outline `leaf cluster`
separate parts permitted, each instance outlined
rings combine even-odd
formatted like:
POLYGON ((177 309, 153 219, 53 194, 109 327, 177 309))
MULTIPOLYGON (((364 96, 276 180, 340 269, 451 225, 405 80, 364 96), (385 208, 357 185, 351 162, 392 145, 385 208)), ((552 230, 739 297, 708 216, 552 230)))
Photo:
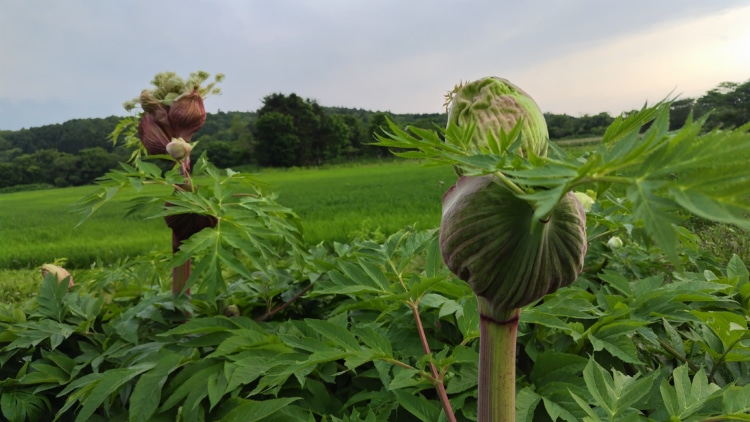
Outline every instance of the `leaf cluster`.
POLYGON ((669 103, 665 102, 615 119, 596 148, 581 156, 572 156, 551 144, 551 152, 548 157, 531 156, 525 159, 520 153, 520 124, 508 133, 501 133, 499 142, 488 142, 488 146, 475 146, 470 141, 477 127, 449 125, 445 130, 432 131, 416 128, 401 129, 390 121, 388 134, 378 136, 378 145, 393 149, 396 155, 407 158, 424 160, 431 165, 450 165, 460 168, 460 173, 466 175, 495 174, 519 196, 533 204, 536 218, 543 219, 559 202, 563 195, 573 189, 590 188, 602 195, 617 184, 624 189, 637 222, 671 259, 676 262, 677 223, 682 215, 689 213, 714 221, 724 222, 747 229, 750 225, 746 217, 750 211, 750 179, 745 166, 750 158, 750 123, 733 130, 702 132, 707 116, 697 120, 689 119, 683 128, 669 132, 669 103))

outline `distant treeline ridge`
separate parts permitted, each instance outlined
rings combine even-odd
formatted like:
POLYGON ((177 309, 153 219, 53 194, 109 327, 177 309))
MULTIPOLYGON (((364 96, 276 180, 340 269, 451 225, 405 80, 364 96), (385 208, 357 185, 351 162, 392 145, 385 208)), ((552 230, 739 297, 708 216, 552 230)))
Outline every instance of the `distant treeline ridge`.
MULTIPOLYGON (((304 99, 293 93, 288 95, 276 93, 265 97, 261 108, 254 112, 227 112, 209 113, 205 126, 192 138, 197 141, 194 156, 206 152, 215 165, 226 168, 247 165, 271 167, 311 166, 384 156, 388 151, 368 144, 389 118, 401 126, 413 126, 430 129, 445 126, 446 117, 444 113, 418 114, 404 114, 340 107, 325 107, 310 99, 304 99)), ((122 117, 112 116, 105 118, 74 119, 63 123, 12 131, 0 131, 0 189, 21 185, 42 184, 64 186, 88 184, 129 158, 130 152, 121 146, 113 145, 109 136, 122 117)), ((736 127, 750 121, 750 81, 742 83, 724 82, 697 99, 688 98, 675 100, 671 103, 670 129, 682 127, 691 112, 695 118, 701 118, 709 112, 705 126, 707 130, 723 127, 736 127)), ((544 113, 552 140, 601 136, 615 118, 604 112, 593 115, 572 116, 565 114, 544 113)))

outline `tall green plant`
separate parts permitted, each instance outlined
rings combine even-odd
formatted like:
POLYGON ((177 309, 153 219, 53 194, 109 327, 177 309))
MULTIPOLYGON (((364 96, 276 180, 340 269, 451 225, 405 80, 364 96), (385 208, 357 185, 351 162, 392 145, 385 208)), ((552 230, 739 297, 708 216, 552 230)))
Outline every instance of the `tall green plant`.
POLYGON ((750 156, 750 123, 732 132, 700 133, 705 119, 695 122, 691 120, 678 133, 669 133, 669 104, 662 104, 616 120, 606 132, 599 147, 583 159, 568 156, 556 149, 548 158, 546 127, 537 106, 526 93, 503 79, 486 78, 457 87, 448 99, 449 117, 447 129, 439 133, 416 128, 401 129, 389 122, 390 133, 378 137, 378 146, 409 150, 394 153, 403 157, 423 159, 433 164, 451 164, 463 178, 444 195, 441 228, 441 250, 447 266, 460 278, 470 284, 478 299, 483 323, 480 360, 486 378, 480 379, 479 406, 480 421, 515 421, 514 361, 516 329, 519 309, 564 285, 572 283, 582 268, 586 247, 584 209, 570 190, 582 185, 593 185, 600 196, 613 184, 627 185, 627 196, 637 221, 673 263, 677 265, 678 209, 709 219, 748 228, 750 182, 745 168, 750 156), (640 137, 640 128, 646 124, 652 126, 640 137))
MULTIPOLYGON (((194 134, 204 125, 207 118, 202 98, 210 93, 216 94, 220 90, 214 86, 223 79, 223 75, 217 75, 214 81, 204 87, 200 86, 209 78, 209 74, 201 71, 193 73, 186 81, 172 72, 163 72, 156 75, 152 81, 153 89, 142 91, 139 97, 124 104, 126 110, 131 110, 139 104, 142 109, 137 118, 124 120, 113 132, 112 137, 115 142, 122 130, 131 129, 125 141, 131 145, 135 143, 133 131, 137 125, 137 135, 141 145, 135 148, 131 158, 137 159, 144 150, 149 155, 175 161, 184 180, 174 185, 175 190, 194 192, 195 188, 192 181, 190 156, 193 146, 190 142, 194 134)), ((194 234, 205 228, 213 228, 218 223, 213 215, 195 213, 165 214, 165 221, 172 231, 172 252, 177 253, 181 245, 194 234)), ((182 293, 190 276, 191 261, 188 260, 172 269, 173 281, 172 290, 174 294, 182 293)))

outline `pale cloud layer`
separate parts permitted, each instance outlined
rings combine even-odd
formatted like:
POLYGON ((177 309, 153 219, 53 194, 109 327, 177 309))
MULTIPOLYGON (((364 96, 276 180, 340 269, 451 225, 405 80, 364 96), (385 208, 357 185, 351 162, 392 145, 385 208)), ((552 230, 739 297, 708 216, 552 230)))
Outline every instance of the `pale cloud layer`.
POLYGON ((255 111, 266 95, 277 92, 315 99, 322 105, 352 107, 401 113, 429 113, 442 111, 443 94, 457 82, 492 75, 506 77, 533 95, 544 111, 576 115, 606 111, 614 115, 675 94, 695 98, 724 81, 745 82, 750 76, 750 8, 745 1, 672 0, 615 2, 596 0, 532 0, 523 2, 503 0, 270 0, 202 1, 0 0, 0 129, 17 129, 83 118, 125 114, 121 104, 145 89, 155 73, 171 70, 185 76, 198 69, 226 74, 222 95, 206 99, 208 111, 255 111))

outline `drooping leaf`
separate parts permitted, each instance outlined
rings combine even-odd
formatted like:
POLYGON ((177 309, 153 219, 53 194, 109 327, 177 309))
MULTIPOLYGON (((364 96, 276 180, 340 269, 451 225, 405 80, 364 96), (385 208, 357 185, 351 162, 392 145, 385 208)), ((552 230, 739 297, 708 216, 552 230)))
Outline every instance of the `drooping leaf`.
POLYGON ((296 396, 291 398, 285 398, 271 399, 260 401, 249 400, 238 398, 228 401, 223 405, 221 410, 224 414, 222 420, 228 422, 253 422, 266 420, 270 416, 299 399, 296 396))
POLYGON ((129 417, 129 422, 145 422, 149 421, 158 407, 161 401, 161 394, 162 388, 168 377, 172 372, 178 369, 178 365, 183 357, 174 353, 168 353, 157 361, 154 367, 150 369, 139 378, 130 396, 129 417))
POLYGON ((421 395, 409 393, 403 390, 393 390, 392 392, 400 404, 413 415, 423 422, 430 422, 438 420, 440 409, 421 395))

